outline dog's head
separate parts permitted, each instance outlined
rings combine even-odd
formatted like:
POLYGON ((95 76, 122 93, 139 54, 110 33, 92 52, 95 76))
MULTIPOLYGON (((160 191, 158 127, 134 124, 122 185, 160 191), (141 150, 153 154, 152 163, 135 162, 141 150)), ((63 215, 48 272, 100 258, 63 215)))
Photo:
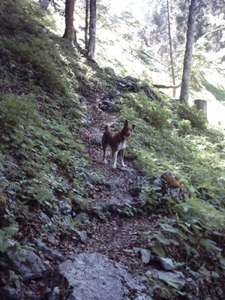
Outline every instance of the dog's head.
POLYGON ((133 131, 136 126, 137 125, 131 125, 130 127, 127 120, 125 120, 123 129, 121 131, 122 136, 127 140, 131 137, 133 131))

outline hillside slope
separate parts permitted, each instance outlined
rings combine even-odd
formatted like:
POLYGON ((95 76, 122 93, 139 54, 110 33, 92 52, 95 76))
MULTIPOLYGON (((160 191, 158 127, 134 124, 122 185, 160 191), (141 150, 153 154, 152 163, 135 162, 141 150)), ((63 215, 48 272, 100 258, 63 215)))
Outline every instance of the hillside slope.
POLYGON ((181 294, 188 299, 200 298, 223 299, 225 293, 223 284, 225 273, 224 245, 225 235, 225 183, 224 168, 225 162, 224 133, 208 125, 203 115, 194 108, 185 107, 152 86, 152 82, 146 79, 153 70, 160 75, 160 71, 149 59, 145 63, 130 51, 129 40, 125 40, 123 35, 119 36, 117 43, 124 49, 118 54, 118 48, 112 48, 105 39, 99 40, 99 47, 95 62, 90 62, 72 45, 58 35, 60 30, 51 13, 41 10, 38 3, 30 1, 8 1, 1 4, 0 57, 0 207, 0 241, 1 261, 0 282, 1 292, 5 299, 53 299, 52 277, 61 260, 77 253, 96 252, 101 253, 125 265, 130 272, 146 274, 149 270, 160 270, 159 257, 170 258, 187 281, 182 287, 165 275, 160 282, 152 276, 147 276, 148 294, 154 299, 180 299, 181 294), (106 123, 112 124, 115 129, 121 129, 125 118, 136 127, 125 156, 126 168, 112 169, 110 164, 102 164, 101 136, 106 123), (25 249, 34 252, 42 260, 47 272, 38 277, 32 276, 27 280, 22 276, 13 255, 25 249), (152 252, 152 260, 146 263, 140 253, 140 249, 152 252))

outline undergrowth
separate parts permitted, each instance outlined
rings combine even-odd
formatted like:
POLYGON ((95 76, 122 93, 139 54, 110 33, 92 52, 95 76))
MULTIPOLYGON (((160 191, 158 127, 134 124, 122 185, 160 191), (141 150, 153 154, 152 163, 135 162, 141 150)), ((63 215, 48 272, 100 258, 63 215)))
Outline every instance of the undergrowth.
MULTIPOLYGON (((146 246, 157 255, 163 257, 173 257, 173 253, 176 253, 176 259, 180 262, 186 260, 179 268, 190 274, 196 280, 196 284, 184 286, 181 294, 188 297, 192 295, 208 297, 210 295, 222 297, 224 293, 222 283, 225 269, 224 250, 223 246, 225 239, 225 204, 224 165, 225 161, 224 150, 224 134, 208 126, 205 117, 194 107, 187 107, 180 104, 163 99, 154 102, 143 93, 131 93, 123 96, 120 101, 125 116, 137 125, 135 132, 135 137, 131 141, 130 154, 135 159, 136 163, 146 175, 155 178, 165 170, 172 170, 178 177, 183 186, 189 191, 190 197, 183 201, 176 201, 168 198, 168 205, 163 209, 167 217, 159 219, 160 230, 153 233, 149 232, 144 233, 148 240, 146 246), (209 289, 214 289, 213 295, 209 289), (210 276, 210 282, 206 281, 210 276)), ((143 202, 143 208, 146 213, 157 211, 158 201, 155 191, 147 187, 142 191, 141 198, 143 202)), ((163 280, 165 284, 161 284, 160 289, 164 296, 169 298, 180 293, 179 284, 166 276, 163 280)), ((149 283, 155 291, 154 282, 149 278, 149 283)), ((157 293, 154 295, 161 299, 157 293)))
POLYGON ((87 109, 80 104, 78 92, 85 78, 86 71, 77 62, 78 55, 67 41, 59 38, 50 33, 52 24, 49 13, 41 10, 38 3, 26 1, 22 2, 7 1, 1 4, 0 18, 1 22, 1 38, 0 43, 1 59, 0 74, 0 172, 1 180, 0 189, 1 195, 0 202, 1 212, 0 251, 4 252, 8 247, 17 243, 12 237, 18 230, 19 215, 24 215, 26 219, 32 218, 32 214, 28 214, 26 210, 29 205, 40 207, 50 215, 54 215, 58 210, 58 201, 65 197, 71 201, 84 197, 80 176, 76 170, 88 165, 88 157, 85 153, 85 148, 78 136, 82 129, 82 119, 87 109))

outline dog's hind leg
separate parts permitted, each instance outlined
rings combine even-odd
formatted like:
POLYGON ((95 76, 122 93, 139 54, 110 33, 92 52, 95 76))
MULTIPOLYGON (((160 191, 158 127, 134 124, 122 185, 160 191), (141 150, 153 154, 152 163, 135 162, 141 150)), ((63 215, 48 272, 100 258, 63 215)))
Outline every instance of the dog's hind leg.
POLYGON ((104 134, 102 138, 102 142, 103 156, 103 162, 106 164, 107 163, 106 156, 107 140, 107 139, 105 135, 104 134))
POLYGON ((124 168, 126 165, 124 163, 124 149, 121 149, 120 152, 121 160, 121 164, 124 168))
POLYGON ((106 145, 103 144, 102 146, 103 148, 103 161, 106 165, 107 164, 106 155, 106 145))

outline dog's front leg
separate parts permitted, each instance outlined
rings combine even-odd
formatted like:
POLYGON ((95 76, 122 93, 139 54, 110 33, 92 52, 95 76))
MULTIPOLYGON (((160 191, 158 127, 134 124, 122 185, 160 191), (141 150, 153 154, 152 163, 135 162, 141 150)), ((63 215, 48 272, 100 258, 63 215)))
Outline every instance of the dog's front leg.
POLYGON ((124 168, 126 165, 124 163, 124 149, 122 149, 120 150, 121 160, 121 164, 124 168))
POLYGON ((113 164, 112 166, 115 170, 117 163, 117 161, 118 151, 114 151, 113 154, 113 164))

